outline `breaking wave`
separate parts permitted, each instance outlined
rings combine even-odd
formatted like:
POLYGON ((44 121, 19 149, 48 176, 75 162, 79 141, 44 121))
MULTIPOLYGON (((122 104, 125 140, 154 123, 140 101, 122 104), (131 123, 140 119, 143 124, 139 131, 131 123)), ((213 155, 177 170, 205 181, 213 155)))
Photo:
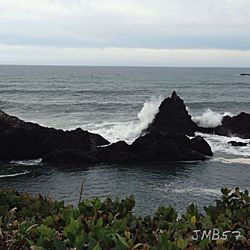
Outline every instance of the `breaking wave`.
POLYGON ((230 164, 231 163, 238 163, 243 164, 250 165, 250 159, 248 158, 230 158, 216 157, 218 158, 214 158, 213 161, 218 162, 218 161, 221 162, 230 164))
POLYGON ((248 144, 250 141, 249 139, 244 139, 237 137, 231 137, 216 135, 206 134, 200 133, 196 133, 196 135, 200 135, 205 138, 205 139, 209 144, 211 146, 212 150, 214 153, 230 155, 231 156, 250 157, 250 145, 249 145, 242 147, 235 147, 227 143, 230 141, 234 141, 243 142, 248 144))
POLYGON ((227 115, 232 116, 233 114, 229 112, 226 112, 223 114, 216 112, 215 112, 208 108, 204 113, 198 116, 196 116, 192 117, 192 119, 197 125, 201 127, 210 128, 215 127, 221 125, 221 124, 223 117, 227 115))
POLYGON ((147 128, 147 127, 153 120, 155 116, 158 112, 160 104, 164 98, 161 96, 156 97, 154 96, 145 102, 141 110, 137 115, 137 119, 132 121, 118 122, 104 122, 100 124, 89 124, 86 128, 91 132, 100 134, 110 141, 110 142, 114 142, 120 140, 124 140, 128 142, 132 142, 135 138, 139 136, 143 130, 147 128))
POLYGON ((10 161, 10 164, 16 165, 27 166, 32 166, 41 164, 42 160, 40 157, 39 159, 25 160, 16 160, 10 161))

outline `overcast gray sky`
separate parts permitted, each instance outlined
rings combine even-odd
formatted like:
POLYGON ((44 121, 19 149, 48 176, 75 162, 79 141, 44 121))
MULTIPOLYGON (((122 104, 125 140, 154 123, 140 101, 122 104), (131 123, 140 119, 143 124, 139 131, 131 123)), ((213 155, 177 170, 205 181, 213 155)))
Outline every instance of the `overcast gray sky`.
POLYGON ((153 66, 250 66, 250 0, 127 0, 0 0, 0 64, 55 64, 78 65, 130 65, 153 66))

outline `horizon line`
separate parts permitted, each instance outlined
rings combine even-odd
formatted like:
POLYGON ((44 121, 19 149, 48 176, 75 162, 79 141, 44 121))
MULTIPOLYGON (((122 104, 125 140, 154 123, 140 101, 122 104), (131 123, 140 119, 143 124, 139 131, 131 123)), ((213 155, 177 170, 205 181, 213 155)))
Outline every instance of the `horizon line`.
POLYGON ((250 66, 246 67, 247 66, 163 66, 145 65, 88 65, 70 64, 10 64, 0 63, 0 66, 41 66, 64 67, 115 67, 117 68, 121 67, 127 68, 131 67, 136 68, 239 68, 250 69, 250 66))

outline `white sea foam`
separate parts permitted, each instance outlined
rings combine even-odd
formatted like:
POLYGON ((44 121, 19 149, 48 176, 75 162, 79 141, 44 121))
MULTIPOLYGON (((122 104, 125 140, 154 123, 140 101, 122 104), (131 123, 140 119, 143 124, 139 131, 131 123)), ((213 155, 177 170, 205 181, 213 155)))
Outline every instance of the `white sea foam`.
POLYGON ((194 195, 200 195, 207 194, 216 195, 220 195, 220 190, 216 189, 202 188, 195 187, 191 188, 177 189, 172 190, 175 192, 178 193, 192 193, 194 195))
POLYGON ((137 116, 139 120, 139 124, 138 129, 141 130, 146 129, 148 125, 152 122, 155 116, 158 112, 159 111, 159 107, 163 99, 160 95, 159 97, 153 97, 148 101, 145 102, 142 109, 141 110, 138 114, 137 116))
POLYGON ((226 112, 223 114, 221 114, 217 112, 212 111, 211 109, 207 109, 204 113, 198 116, 192 117, 192 119, 195 123, 201 127, 209 128, 210 127, 215 127, 221 124, 223 117, 227 115, 232 116, 232 114, 228 112, 226 112))
POLYGON ((143 130, 147 128, 147 127, 153 120, 159 109, 160 104, 164 97, 159 96, 157 97, 153 97, 146 101, 137 116, 138 119, 132 121, 107 123, 95 124, 88 125, 85 129, 89 129, 89 131, 100 134, 110 141, 110 142, 114 142, 120 140, 124 140, 128 142, 132 142, 135 138, 139 136, 143 130))
POLYGON ((215 135, 199 133, 196 133, 196 135, 200 135, 203 137, 204 137, 211 147, 213 152, 216 153, 221 153, 229 155, 245 157, 250 157, 250 145, 245 146, 241 147, 235 147, 227 143, 230 141, 237 141, 247 143, 249 143, 250 141, 249 139, 244 139, 237 137, 230 137, 215 135))
POLYGON ((9 163, 11 164, 18 165, 27 166, 31 166, 40 164, 42 161, 42 160, 40 157, 39 159, 23 160, 14 160, 9 163))
POLYGON ((208 195, 220 195, 220 190, 216 189, 199 187, 188 187, 188 188, 183 186, 183 183, 178 183, 178 181, 170 183, 166 184, 165 184, 164 188, 158 188, 156 189, 166 193, 173 192, 179 194, 191 194, 196 196, 200 196, 205 194, 208 195), (178 188, 175 187, 178 186, 178 188))
POLYGON ((27 171, 24 171, 24 172, 12 174, 0 175, 0 178, 7 178, 14 177, 22 175, 25 175, 31 172, 27 171))
MULTIPOLYGON (((115 142, 119 140, 124 140, 130 143, 138 137, 141 133, 153 120, 155 116, 159 109, 160 104, 163 99, 160 95, 159 97, 153 97, 144 103, 143 107, 137 115, 137 119, 132 121, 116 122, 105 122, 97 124, 89 124, 83 128, 91 131, 89 132, 97 133, 103 136, 111 142, 115 142)), ((224 154, 238 157, 250 157, 250 146, 242 147, 234 147, 227 143, 231 140, 250 143, 250 141, 236 137, 228 137, 216 135, 198 133, 196 134, 204 137, 210 145, 214 153, 224 154)), ((205 127, 215 127, 221 124, 224 115, 228 115, 232 116, 232 114, 228 112, 221 114, 208 109, 202 115, 191 118, 199 125, 205 127)))
POLYGON ((228 158, 218 157, 211 160, 216 162, 217 162, 217 161, 230 164, 231 163, 237 163, 250 165, 250 159, 248 158, 228 158))

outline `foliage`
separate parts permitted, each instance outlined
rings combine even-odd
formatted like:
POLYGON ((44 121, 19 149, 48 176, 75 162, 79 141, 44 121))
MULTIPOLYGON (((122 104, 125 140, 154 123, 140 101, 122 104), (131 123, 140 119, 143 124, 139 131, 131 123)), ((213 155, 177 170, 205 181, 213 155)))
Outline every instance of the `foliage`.
POLYGON ((19 193, 13 190, 0 190, 0 249, 31 249, 35 250, 50 249, 62 250, 67 249, 112 249, 123 250, 130 249, 134 250, 139 249, 147 250, 152 249, 158 250, 197 249, 248 249, 250 245, 250 199, 248 191, 241 192, 237 187, 234 192, 225 188, 222 192, 222 197, 215 204, 204 208, 204 212, 200 212, 196 206, 192 204, 188 206, 185 213, 180 217, 172 207, 160 207, 153 216, 148 216, 144 218, 134 215, 132 211, 135 204, 133 196, 121 200, 108 198, 102 202, 99 198, 79 202, 77 209, 62 202, 54 201, 40 195, 35 197, 19 193), (219 239, 215 240, 208 237, 197 240, 192 239, 195 229, 200 231, 217 228, 221 233, 227 231, 239 231, 242 236, 237 239, 231 233, 226 240, 219 239))

